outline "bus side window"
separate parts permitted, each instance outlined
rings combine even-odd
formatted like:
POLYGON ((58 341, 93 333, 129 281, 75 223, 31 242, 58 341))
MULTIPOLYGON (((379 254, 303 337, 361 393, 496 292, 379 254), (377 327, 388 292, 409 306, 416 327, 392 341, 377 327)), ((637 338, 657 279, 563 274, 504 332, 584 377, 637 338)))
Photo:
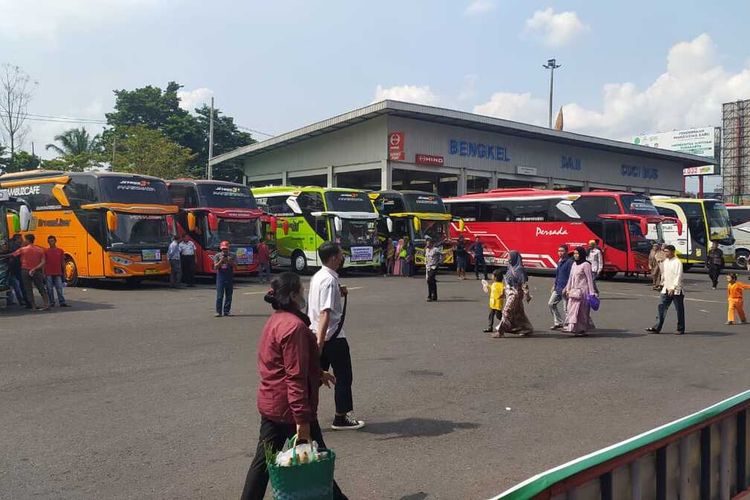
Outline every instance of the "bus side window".
POLYGON ((324 205, 322 197, 320 193, 314 192, 305 192, 300 194, 297 198, 298 203, 301 209, 305 212, 320 212, 324 211, 324 205))
POLYGON ((660 215, 667 217, 671 217, 678 218, 678 215, 676 211, 668 208, 662 207, 656 207, 660 215))
POLYGON ((76 176, 71 178, 71 181, 62 188, 68 198, 72 208, 78 208, 82 205, 89 203, 95 203, 99 201, 97 192, 98 182, 96 178, 92 176, 76 176))
POLYGON ((451 203, 449 206, 451 214, 456 217, 460 217, 466 221, 479 221, 479 209, 482 204, 478 203, 451 203))
POLYGON ((329 237, 327 227, 327 222, 326 218, 316 218, 315 223, 315 231, 323 241, 329 241, 329 237))
MULTIPOLYGON (((623 251, 627 250, 627 242, 625 236, 624 225, 623 221, 609 220, 603 220, 604 236, 603 240, 606 244, 606 245, 623 251)), ((640 229, 637 230, 640 234, 640 229)))

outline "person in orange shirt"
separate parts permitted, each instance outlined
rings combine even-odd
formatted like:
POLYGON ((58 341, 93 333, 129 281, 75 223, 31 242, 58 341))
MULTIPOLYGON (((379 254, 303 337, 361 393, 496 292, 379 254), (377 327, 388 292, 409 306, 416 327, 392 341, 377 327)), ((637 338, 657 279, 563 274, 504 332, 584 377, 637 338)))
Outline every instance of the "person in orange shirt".
POLYGON ((739 282, 735 273, 731 273, 726 277, 728 284, 727 288, 728 306, 727 325, 731 325, 735 324, 734 319, 738 315, 742 324, 747 323, 745 313, 743 307, 743 290, 750 288, 750 284, 739 282))

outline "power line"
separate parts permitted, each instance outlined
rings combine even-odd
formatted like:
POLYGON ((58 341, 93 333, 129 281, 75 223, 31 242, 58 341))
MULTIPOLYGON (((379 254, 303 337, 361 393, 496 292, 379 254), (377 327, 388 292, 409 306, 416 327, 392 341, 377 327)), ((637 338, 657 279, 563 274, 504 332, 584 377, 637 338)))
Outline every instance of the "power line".
POLYGON ((237 126, 237 128, 251 132, 269 137, 274 137, 274 135, 257 130, 247 127, 239 125, 235 125, 237 126))

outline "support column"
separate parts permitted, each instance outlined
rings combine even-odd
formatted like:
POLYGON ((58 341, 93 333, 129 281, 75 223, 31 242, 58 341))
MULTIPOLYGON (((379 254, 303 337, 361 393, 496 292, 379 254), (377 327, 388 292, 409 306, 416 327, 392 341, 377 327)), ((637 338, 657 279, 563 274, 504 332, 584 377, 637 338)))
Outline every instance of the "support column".
POLYGON ((335 180, 333 171, 333 167, 334 166, 330 165, 326 167, 327 175, 326 173, 327 181, 327 187, 330 188, 335 187, 335 180))
POLYGON ((467 191, 467 177, 465 168, 461 168, 459 173, 457 177, 457 195, 460 196, 465 195, 467 191))
POLYGON ((287 186, 288 184, 288 172, 287 170, 283 170, 281 173, 281 185, 283 186, 287 186))
POLYGON ((588 180, 584 180, 586 181, 583 181, 583 185, 582 190, 583 192, 587 192, 591 191, 590 186, 590 184, 588 180))
POLYGON ((388 160, 381 160, 381 190, 387 190, 392 188, 392 166, 388 160))
POLYGON ((491 183, 490 189, 497 189, 498 187, 498 173, 497 171, 493 171, 491 177, 490 183, 491 183))
POLYGON ((547 185, 547 189, 552 190, 554 189, 555 185, 554 179, 552 177, 548 177, 547 185))

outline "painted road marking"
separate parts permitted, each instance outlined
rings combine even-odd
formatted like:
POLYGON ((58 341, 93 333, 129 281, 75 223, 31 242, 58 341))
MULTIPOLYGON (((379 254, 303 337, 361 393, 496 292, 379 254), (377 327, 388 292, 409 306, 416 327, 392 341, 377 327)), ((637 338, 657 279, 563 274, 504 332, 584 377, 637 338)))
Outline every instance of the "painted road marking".
MULTIPOLYGON (((602 294, 606 297, 608 295, 618 295, 631 297, 642 298, 648 298, 659 299, 659 295, 653 296, 632 294, 619 292, 613 292, 607 291, 602 294)), ((710 303, 725 304, 727 301, 718 301, 702 299, 695 298, 685 297, 684 301, 689 301, 710 303)))
MULTIPOLYGON (((265 294, 268 292, 266 291, 256 291, 252 292, 245 292, 242 294, 247 295, 252 295, 265 294)), ((358 287, 347 287, 348 291, 362 289, 365 287, 360 286, 358 287)))

